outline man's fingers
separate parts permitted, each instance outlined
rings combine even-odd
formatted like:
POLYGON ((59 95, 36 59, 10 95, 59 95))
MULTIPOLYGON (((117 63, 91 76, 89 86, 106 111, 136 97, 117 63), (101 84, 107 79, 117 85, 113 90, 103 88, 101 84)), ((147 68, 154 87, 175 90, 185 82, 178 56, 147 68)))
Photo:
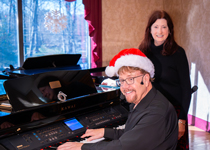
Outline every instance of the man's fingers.
POLYGON ((87 138, 87 141, 91 141, 97 139, 99 139, 94 136, 90 136, 92 137, 87 138))
POLYGON ((93 131, 95 130, 91 129, 87 129, 85 133, 86 134, 84 134, 81 136, 82 138, 92 136, 94 136, 94 132, 93 131))

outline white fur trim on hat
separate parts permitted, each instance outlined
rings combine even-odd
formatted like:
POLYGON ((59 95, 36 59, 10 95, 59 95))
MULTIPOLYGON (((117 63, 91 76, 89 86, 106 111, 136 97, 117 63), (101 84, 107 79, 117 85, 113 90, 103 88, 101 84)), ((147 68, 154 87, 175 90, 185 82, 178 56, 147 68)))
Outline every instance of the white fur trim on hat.
POLYGON ((126 55, 121 57, 116 60, 115 65, 115 71, 118 76, 117 72, 122 66, 126 66, 137 67, 146 71, 149 73, 150 73, 151 78, 155 77, 154 76, 154 66, 152 62, 146 57, 141 56, 137 55, 129 54, 131 55, 126 55))
POLYGON ((106 67, 105 72, 107 76, 111 77, 115 75, 115 73, 118 77, 118 70, 122 67, 124 66, 137 67, 146 71, 149 73, 151 78, 155 77, 154 76, 155 71, 154 66, 150 59, 147 58, 145 54, 138 49, 132 48, 128 49, 125 49, 121 51, 116 55, 114 56, 110 62, 109 66, 106 67))

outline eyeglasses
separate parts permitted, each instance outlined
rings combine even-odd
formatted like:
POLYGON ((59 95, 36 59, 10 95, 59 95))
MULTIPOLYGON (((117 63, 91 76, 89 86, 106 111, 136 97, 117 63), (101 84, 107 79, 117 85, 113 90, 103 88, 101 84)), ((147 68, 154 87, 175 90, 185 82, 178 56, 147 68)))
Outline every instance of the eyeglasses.
POLYGON ((116 82, 117 86, 122 86, 124 83, 125 82, 129 85, 130 85, 134 83, 134 79, 138 77, 144 76, 145 75, 142 75, 134 77, 123 79, 117 79, 116 82))

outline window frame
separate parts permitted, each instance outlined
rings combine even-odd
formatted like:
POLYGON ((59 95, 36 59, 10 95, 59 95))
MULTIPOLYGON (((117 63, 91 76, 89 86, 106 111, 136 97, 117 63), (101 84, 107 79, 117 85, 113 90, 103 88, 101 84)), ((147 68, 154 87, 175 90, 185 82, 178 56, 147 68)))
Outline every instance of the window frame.
MULTIPOLYGON (((18 67, 22 68, 20 67, 24 64, 25 58, 24 50, 25 52, 24 47, 24 40, 23 23, 23 3, 22 1, 24 0, 16 0, 17 8, 17 34, 16 39, 17 37, 17 45, 18 43, 17 50, 18 48, 17 53, 18 58, 17 61, 17 67, 18 67)), ((91 45, 91 39, 89 35, 89 42, 87 42, 88 47, 90 47, 90 50, 88 56, 89 57, 87 64, 89 65, 86 67, 91 68, 91 47, 92 43, 91 45)), ((84 19, 87 21, 85 18, 84 19)), ((1 93, 0 95, 2 95, 1 93)))
POLYGON ((23 25, 22 20, 23 22, 22 18, 22 14, 23 16, 22 11, 22 0, 17 0, 17 7, 18 19, 17 17, 18 21, 18 25, 17 23, 18 29, 18 37, 17 41, 18 39, 19 48, 18 53, 19 51, 18 58, 18 66, 22 66, 24 62, 24 53, 23 38, 23 25))

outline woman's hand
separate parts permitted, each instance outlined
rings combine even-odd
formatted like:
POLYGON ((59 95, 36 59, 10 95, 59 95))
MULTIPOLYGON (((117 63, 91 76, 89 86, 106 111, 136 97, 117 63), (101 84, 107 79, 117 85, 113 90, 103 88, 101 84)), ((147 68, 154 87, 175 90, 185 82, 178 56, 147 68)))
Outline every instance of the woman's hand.
POLYGON ((185 132, 186 120, 179 119, 178 124, 179 131, 178 134, 178 140, 183 136, 185 132))

